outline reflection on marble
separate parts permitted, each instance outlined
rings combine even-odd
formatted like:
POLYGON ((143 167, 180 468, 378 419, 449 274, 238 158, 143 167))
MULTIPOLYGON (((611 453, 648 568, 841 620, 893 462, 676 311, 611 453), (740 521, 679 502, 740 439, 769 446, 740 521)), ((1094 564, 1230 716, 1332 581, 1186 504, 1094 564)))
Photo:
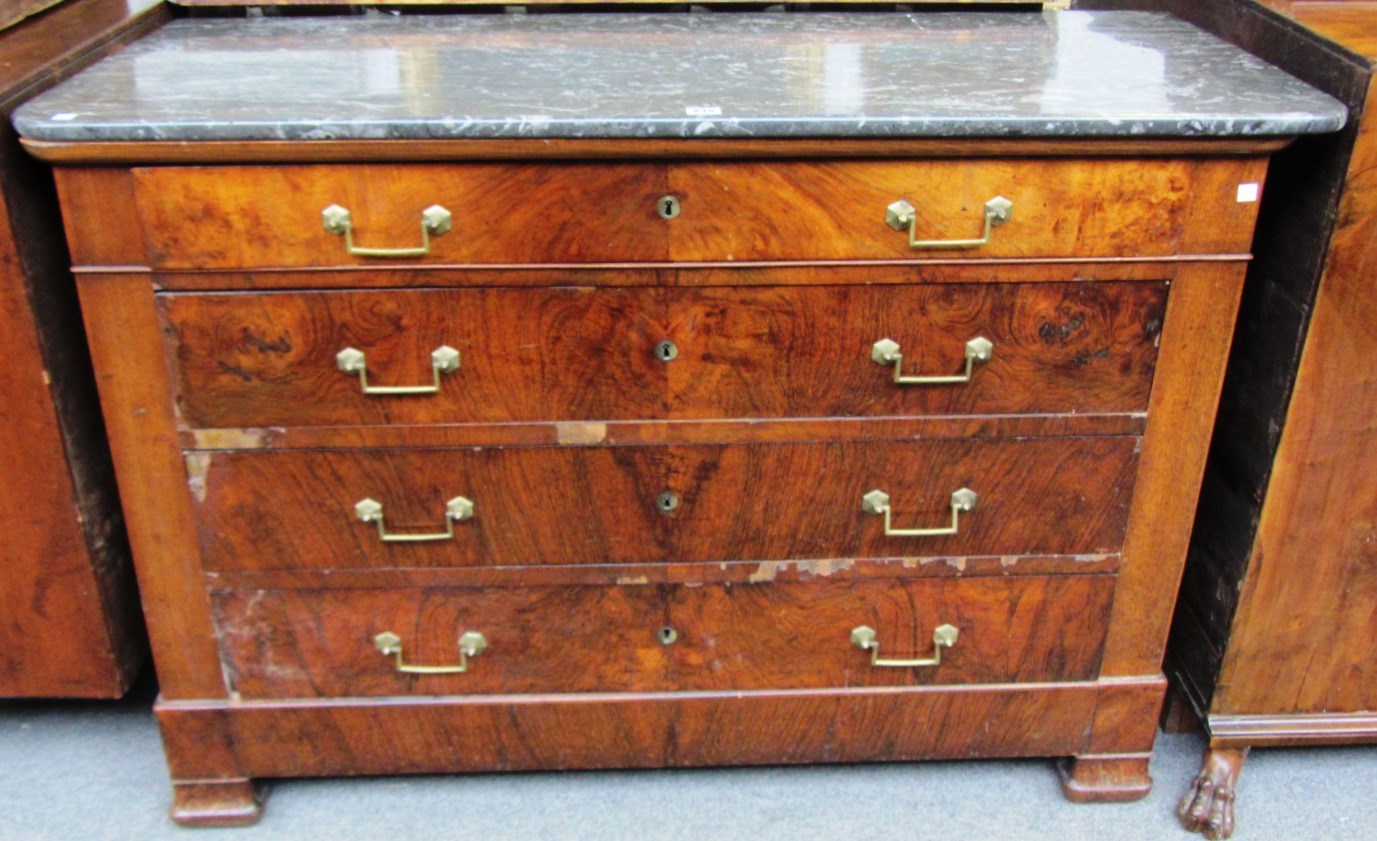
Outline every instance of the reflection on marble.
POLYGON ((476 15, 180 20, 87 70, 20 109, 14 121, 23 136, 48 140, 194 140, 527 137, 970 137, 1282 135, 1336 130, 1346 118, 1342 104, 1244 52, 1169 16, 1132 12, 964 13, 696 13, 476 15))

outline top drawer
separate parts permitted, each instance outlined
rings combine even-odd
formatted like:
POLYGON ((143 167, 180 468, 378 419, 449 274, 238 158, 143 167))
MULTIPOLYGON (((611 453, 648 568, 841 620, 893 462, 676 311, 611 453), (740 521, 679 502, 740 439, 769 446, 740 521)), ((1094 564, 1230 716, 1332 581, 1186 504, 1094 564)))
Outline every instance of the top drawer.
POLYGON ((1246 252, 1251 209, 1237 203, 1237 181, 1261 176, 1262 163, 1250 159, 1188 160, 1110 158, 1096 159, 578 163, 487 163, 424 165, 331 165, 143 168, 134 170, 133 183, 150 266, 165 269, 219 269, 317 266, 636 263, 744 261, 1163 257, 1181 253, 1246 252), (998 216, 987 229, 987 204, 997 198, 998 216))

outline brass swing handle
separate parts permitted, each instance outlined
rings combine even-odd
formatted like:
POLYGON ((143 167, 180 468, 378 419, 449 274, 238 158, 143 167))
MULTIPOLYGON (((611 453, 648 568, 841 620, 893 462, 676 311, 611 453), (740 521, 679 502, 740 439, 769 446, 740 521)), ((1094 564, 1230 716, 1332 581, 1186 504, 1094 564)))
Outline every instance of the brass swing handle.
POLYGON ((487 648, 488 642, 482 633, 474 631, 466 631, 459 637, 460 661, 457 665, 438 666, 409 664, 404 661, 401 637, 389 630, 375 636, 374 641, 377 650, 385 656, 395 656, 395 668, 397 672, 417 674, 458 674, 467 672, 470 666, 469 658, 475 657, 487 648))
POLYGON ((886 338, 876 341, 872 347, 872 360, 881 365, 892 365, 894 370, 893 381, 897 384, 905 385, 918 384, 959 384, 971 381, 975 364, 986 362, 993 357, 993 343, 981 335, 968 341, 965 346, 965 366, 964 373, 955 375, 903 375, 902 370, 902 354, 900 345, 892 339, 886 338))
POLYGON ((430 253, 431 237, 443 235, 452 229, 452 213, 442 206, 432 205, 421 212, 420 226, 423 243, 419 247, 400 248, 375 248, 355 246, 353 235, 351 211, 339 205, 333 204, 322 210, 322 223, 326 231, 344 237, 347 251, 352 255, 367 257, 399 257, 422 256, 430 253))
POLYGON ((880 658, 876 630, 862 624, 851 631, 851 643, 862 650, 869 650, 871 654, 871 665, 878 667, 935 667, 940 665, 942 649, 953 647, 959 636, 959 629, 949 623, 936 627, 933 633, 934 652, 931 658, 906 659, 880 658))
POLYGON ((948 526, 928 528, 893 528, 892 523, 892 512, 889 495, 878 488, 867 493, 862 497, 862 509, 867 513, 884 516, 885 535, 908 537, 951 535, 958 533, 960 513, 972 511, 976 506, 979 496, 970 488, 962 488, 952 493, 950 500, 951 520, 948 526))
POLYGON ((1001 196, 996 196, 985 203, 983 212, 984 224, 983 236, 976 239, 956 239, 920 240, 916 238, 917 215, 914 206, 905 200, 901 199, 889 205, 886 210, 886 224, 898 231, 908 230, 910 248, 976 248, 990 243, 993 228, 1003 224, 1011 218, 1013 205, 1011 201, 1001 196))
POLYGON ((386 529, 382 503, 370 498, 366 498, 356 503, 354 508, 356 518, 362 522, 375 524, 381 541, 386 543, 403 542, 425 542, 452 539, 454 535, 454 523, 471 519, 474 514, 474 502, 462 496, 451 498, 446 504, 445 531, 433 533, 397 533, 389 534, 386 529))
POLYGON ((337 368, 343 373, 358 376, 362 392, 366 395, 414 395, 439 393, 441 385, 441 375, 457 371, 460 366, 460 352, 452 347, 442 345, 431 353, 433 378, 432 384, 419 386, 375 386, 368 383, 366 356, 364 352, 352 347, 347 347, 336 354, 337 368))

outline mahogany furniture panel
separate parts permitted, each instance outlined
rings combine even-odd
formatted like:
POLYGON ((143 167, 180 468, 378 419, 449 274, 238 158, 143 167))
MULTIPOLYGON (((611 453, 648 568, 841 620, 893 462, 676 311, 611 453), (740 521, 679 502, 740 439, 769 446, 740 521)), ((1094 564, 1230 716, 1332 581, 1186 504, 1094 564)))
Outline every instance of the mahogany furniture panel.
MULTIPOLYGON (((149 265, 161 269, 247 268, 367 264, 371 257, 349 253, 341 224, 322 222, 330 207, 348 211, 350 243, 360 248, 420 246, 424 210, 443 207, 450 220, 433 228, 423 263, 444 265, 696 261, 901 259, 910 256, 910 232, 885 225, 887 206, 904 199, 916 209, 911 233, 920 240, 980 237, 987 203, 1002 196, 1012 207, 982 255, 992 257, 1107 257, 1246 252, 1249 242, 1227 225, 1232 199, 1192 187, 1201 176, 1189 160, 1127 159, 1087 164, 1080 161, 839 161, 683 163, 473 163, 461 165, 398 165, 241 167, 230 180, 216 167, 136 167, 133 177, 149 265), (671 218, 663 218, 661 196, 678 202, 671 218), (1081 206, 1074 216, 1062 212, 1070 201, 1081 206)), ((961 249, 936 248, 933 253, 961 255, 961 249)), ((1248 180, 1242 171, 1227 176, 1236 182, 1248 180)))
POLYGON ((132 10, 124 0, 82 0, 36 15, 47 3, 0 4, 0 313, 0 499, 7 514, 3 546, 0 550, 0 697, 117 697, 124 694, 146 657, 129 553, 64 244, 52 184, 45 168, 21 151, 8 120, 16 105, 167 19, 163 11, 132 10))
MULTIPOLYGON (((186 115, 182 72, 139 90, 141 118, 56 120, 58 93, 21 114, 35 152, 59 163, 59 188, 136 550, 164 693, 158 709, 174 785, 173 818, 194 826, 253 822, 262 806, 256 779, 270 776, 1060 755, 1065 796, 1080 801, 1143 797, 1164 683, 1161 660, 1269 154, 1291 133, 1337 125, 1342 109, 1294 82, 1167 19, 953 14, 943 18, 861 16, 765 17, 715 45, 797 70, 795 43, 817 43, 816 25, 855 39, 867 73, 886 68, 865 108, 901 90, 895 116, 805 118, 822 133, 849 119, 859 137, 706 138, 719 124, 695 121, 677 138, 653 138, 685 105, 674 97, 615 124, 624 137, 556 137, 493 139, 529 117, 426 122, 427 97, 498 89, 435 86, 372 91, 368 117, 308 130, 293 119, 320 90, 258 88, 220 135, 186 115), (1064 74, 1091 22, 1096 67, 1115 28, 1195 42, 1171 67, 1210 53, 1248 88, 1237 118, 1221 124, 1217 99, 1188 126, 1106 118, 1064 74), (908 124, 914 100, 938 114, 965 102, 892 83, 895 50, 980 52, 1040 51, 1034 71, 986 76, 1030 88, 1011 107, 1027 120, 978 126, 959 140, 908 124), (288 102, 273 140, 241 115, 288 102), (1061 123, 1104 139, 1040 134, 1061 123)), ((416 66, 441 79, 486 47, 625 49, 628 18, 528 16, 262 21, 260 60, 293 62, 292 39, 328 29, 427 57, 416 66), (473 29, 504 34, 475 45, 473 29)), ((188 22, 140 53, 141 81, 165 59, 196 74, 199 49, 250 37, 238 23, 188 22)), ((656 50, 733 18, 692 15, 637 18, 656 50)), ((828 98, 810 74, 780 96, 811 114, 828 98)), ((134 62, 114 61, 91 78, 124 85, 134 62)), ((778 130, 729 114, 725 133, 778 130)), ((217 77, 200 79, 230 103, 240 94, 217 77)))
POLYGON ((1377 742, 1377 486, 1377 314, 1370 268, 1377 256, 1377 87, 1377 3, 1225 0, 1210 4, 1153 2, 1187 16, 1343 100, 1358 118, 1339 135, 1308 139, 1276 156, 1260 218, 1257 258, 1251 266, 1178 606, 1171 631, 1167 668, 1174 689, 1168 727, 1188 717, 1201 721, 1210 739, 1200 770, 1180 804, 1183 825, 1214 839, 1231 835, 1240 773, 1250 747, 1377 742))
MULTIPOLYGON (((294 294, 172 294, 160 300, 173 335, 173 356, 182 422, 192 428, 464 423, 554 420, 834 417, 1145 411, 1168 290, 1161 283, 975 284, 729 288, 694 291, 641 288, 464 289, 294 294), (901 348, 903 376, 961 374, 968 342, 984 338, 992 347, 965 387, 895 389, 893 363, 875 363, 874 344, 888 338, 901 348), (370 387, 434 384, 432 353, 445 346, 459 352, 438 393, 381 401, 364 393, 357 375, 341 371, 336 356, 349 347, 363 352, 370 387)), ((599 279, 570 272, 570 283, 599 279)))

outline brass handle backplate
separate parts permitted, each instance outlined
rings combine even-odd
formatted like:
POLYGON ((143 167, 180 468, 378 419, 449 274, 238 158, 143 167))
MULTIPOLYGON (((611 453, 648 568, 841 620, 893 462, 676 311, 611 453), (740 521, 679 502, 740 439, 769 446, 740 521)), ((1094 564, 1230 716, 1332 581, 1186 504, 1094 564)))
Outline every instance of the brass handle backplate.
POLYGON ((924 384, 957 384, 971 382, 975 364, 986 362, 993 357, 993 343, 981 335, 968 341, 965 346, 965 366, 963 374, 949 375, 903 375, 902 370, 902 354, 900 345, 892 339, 884 338, 874 343, 871 356, 873 361, 881 365, 893 365, 893 382, 901 385, 924 384))
POLYGON ((441 387, 441 375, 456 371, 460 368, 461 359, 459 351, 446 345, 442 345, 431 353, 433 380, 432 384, 417 386, 375 386, 368 383, 366 356, 364 352, 352 347, 347 347, 336 354, 337 369, 348 375, 356 375, 359 379, 362 392, 367 395, 417 395, 438 393, 441 387))
POLYGON ((886 210, 886 223, 895 230, 908 232, 910 247, 915 249, 936 248, 976 248, 990 243, 993 228, 1002 225, 1012 217, 1013 203, 1002 196, 996 196, 985 203, 983 212, 984 224, 983 236, 973 239, 956 239, 920 240, 916 238, 917 212, 913 205, 905 200, 901 199, 889 205, 886 210))
POLYGON ((852 644, 861 649, 871 651, 871 665, 878 667, 935 667, 940 665, 942 649, 952 647, 958 641, 959 629, 947 623, 936 627, 933 633, 934 652, 931 658, 908 659, 880 658, 876 631, 871 627, 863 625, 855 627, 851 633, 852 644))
POLYGON ((408 664, 404 661, 401 636, 389 631, 375 635, 374 642, 377 650, 385 656, 395 656, 395 668, 397 672, 417 674, 456 674, 468 672, 470 666, 469 659, 483 652, 489 644, 482 633, 474 631, 464 632, 459 638, 460 662, 455 665, 436 666, 408 664))
POLYGON ((344 237, 347 251, 352 255, 367 257, 399 257, 422 256, 430 253, 431 237, 443 235, 452 229, 452 213, 438 204, 422 210, 420 224, 422 244, 416 247, 392 248, 361 247, 354 244, 351 211, 339 205, 333 204, 322 210, 322 224, 326 231, 344 237))
POLYGON ((911 537, 950 535, 958 533, 960 512, 971 512, 976 506, 979 496, 970 488, 962 488, 952 493, 950 500, 951 518, 950 524, 946 526, 927 528, 896 528, 892 526, 892 511, 889 494, 876 488, 862 496, 862 509, 867 513, 884 516, 885 535, 911 537))
POLYGON ((382 503, 370 498, 366 498, 356 503, 354 508, 356 518, 362 522, 375 524, 380 538, 384 542, 424 542, 450 539, 454 538, 454 523, 471 519, 474 514, 474 503, 465 497, 460 496, 450 499, 446 504, 445 531, 430 533, 388 533, 385 524, 382 503))

